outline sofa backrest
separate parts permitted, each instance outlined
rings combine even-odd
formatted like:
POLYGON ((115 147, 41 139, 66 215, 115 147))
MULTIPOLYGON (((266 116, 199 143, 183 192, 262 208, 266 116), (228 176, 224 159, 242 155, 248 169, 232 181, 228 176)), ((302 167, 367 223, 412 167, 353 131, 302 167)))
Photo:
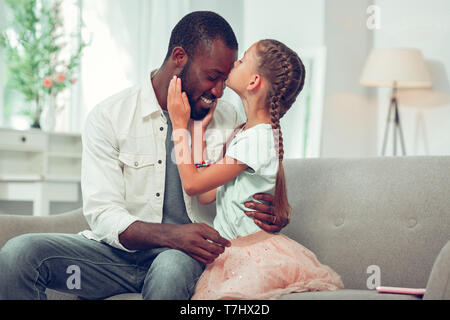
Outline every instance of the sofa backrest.
POLYGON ((357 159, 329 159, 325 158, 296 160, 285 160, 285 168, 289 201, 292 208, 291 223, 282 231, 315 253, 321 262, 331 267, 342 276, 344 284, 347 288, 362 289, 372 288, 366 283, 373 284, 379 270, 381 285, 388 286, 425 287, 434 261, 440 250, 450 239, 450 157, 384 157, 357 159))
POLYGON ((89 227, 83 215, 81 208, 61 214, 48 216, 34 216, 12 215, 0 215, 0 248, 9 240, 14 237, 24 234, 31 233, 76 233, 89 228, 89 227))

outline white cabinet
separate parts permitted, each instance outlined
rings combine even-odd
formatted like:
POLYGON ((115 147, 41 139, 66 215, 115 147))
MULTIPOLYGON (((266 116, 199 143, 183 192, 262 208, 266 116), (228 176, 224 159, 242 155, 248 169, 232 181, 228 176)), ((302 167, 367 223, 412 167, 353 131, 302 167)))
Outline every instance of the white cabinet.
POLYGON ((81 171, 81 156, 82 146, 80 134, 56 133, 48 133, 34 129, 26 131, 22 131, 0 128, 0 200, 15 201, 33 201, 33 215, 49 215, 49 205, 50 201, 67 202, 77 202, 82 197, 79 193, 79 187, 81 171))

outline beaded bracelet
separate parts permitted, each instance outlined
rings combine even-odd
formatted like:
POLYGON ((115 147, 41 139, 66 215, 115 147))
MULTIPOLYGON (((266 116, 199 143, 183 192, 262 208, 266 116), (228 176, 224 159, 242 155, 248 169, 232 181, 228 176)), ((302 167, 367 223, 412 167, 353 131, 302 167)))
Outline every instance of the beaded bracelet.
POLYGON ((210 160, 205 160, 207 161, 203 161, 200 163, 195 163, 196 168, 207 167, 211 166, 213 162, 210 160))

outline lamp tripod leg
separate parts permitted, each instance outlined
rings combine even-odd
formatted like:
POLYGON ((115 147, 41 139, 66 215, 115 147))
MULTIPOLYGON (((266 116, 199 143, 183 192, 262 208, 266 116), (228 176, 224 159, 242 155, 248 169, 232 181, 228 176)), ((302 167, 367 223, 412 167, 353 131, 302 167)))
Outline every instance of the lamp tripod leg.
POLYGON ((393 102, 391 99, 391 101, 388 112, 386 124, 384 136, 383 140, 382 151, 382 156, 386 155, 385 154, 386 147, 387 143, 387 138, 388 136, 390 123, 392 110, 393 108, 393 102))
POLYGON ((398 114, 397 109, 395 106, 394 115, 394 121, 393 138, 393 155, 396 156, 397 156, 397 139, 398 121, 398 114))
POLYGON ((395 123, 396 127, 399 132, 401 145, 402 151, 403 156, 407 155, 406 154, 404 140, 403 133, 401 125, 400 117, 398 109, 398 104, 396 99, 395 101, 395 123))

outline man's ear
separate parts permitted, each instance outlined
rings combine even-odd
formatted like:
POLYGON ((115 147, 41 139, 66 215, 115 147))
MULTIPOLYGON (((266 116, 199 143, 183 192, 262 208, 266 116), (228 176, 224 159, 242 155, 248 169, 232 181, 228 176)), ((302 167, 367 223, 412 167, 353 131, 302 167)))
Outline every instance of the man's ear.
POLYGON ((261 76, 258 74, 253 74, 251 78, 249 83, 247 87, 247 90, 251 91, 257 88, 261 85, 261 76))
POLYGON ((189 59, 187 54, 185 50, 181 47, 175 47, 172 51, 171 59, 174 66, 177 71, 177 73, 180 73, 183 69, 189 59))

